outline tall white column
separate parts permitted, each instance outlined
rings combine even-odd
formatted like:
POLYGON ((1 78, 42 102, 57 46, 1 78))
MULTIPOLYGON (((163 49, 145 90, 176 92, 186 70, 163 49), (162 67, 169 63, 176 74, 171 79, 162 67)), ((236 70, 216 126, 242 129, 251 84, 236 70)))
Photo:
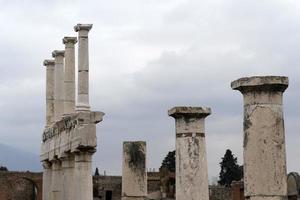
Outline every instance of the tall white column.
POLYGON ((77 24, 74 28, 75 31, 78 32, 78 98, 76 108, 77 111, 88 111, 90 110, 89 99, 89 51, 88 38, 88 34, 92 27, 92 24, 77 24))
MULTIPOLYGON (((67 157, 62 158, 62 196, 63 200, 74 200, 74 194, 76 193, 75 182, 75 176, 74 172, 75 162, 74 155, 70 154, 68 154, 67 157)), ((80 181, 82 180, 77 180, 80 181)))
POLYGON ((50 199, 53 200, 63 200, 62 197, 62 174, 61 161, 59 160, 53 160, 52 163, 52 175, 51 188, 52 190, 50 199))
POLYGON ((44 60, 43 64, 46 66, 46 127, 50 126, 54 121, 54 71, 55 61, 53 60, 44 60))
POLYGON ((74 199, 77 200, 93 200, 93 192, 92 171, 92 153, 88 152, 79 152, 75 154, 75 181, 75 188, 76 190, 74 194, 74 199))
POLYGON ((52 55, 55 59, 55 67, 54 71, 55 75, 54 82, 55 80, 54 89, 54 115, 55 121, 58 121, 62 116, 64 112, 64 55, 65 51, 60 51, 56 50, 52 52, 52 55))
POLYGON ((287 195, 286 153, 285 148, 285 134, 284 129, 283 106, 282 100, 284 92, 288 86, 288 78, 280 76, 258 76, 254 77, 248 77, 239 79, 231 83, 231 89, 238 90, 243 94, 244 102, 244 172, 245 198, 251 200, 281 200, 286 199, 287 195))
POLYGON ((209 200, 209 196, 208 175, 206 154, 205 131, 205 119, 211 112, 211 108, 193 107, 174 107, 168 111, 169 116, 175 117, 176 127, 176 200, 209 200))
POLYGON ((64 96, 65 94, 64 101, 64 114, 67 115, 65 114, 75 113, 75 49, 74 47, 77 42, 77 38, 75 37, 64 37, 63 40, 63 44, 65 44, 65 59, 64 80, 64 96))
POLYGON ((52 169, 51 169, 52 167, 50 162, 48 161, 43 161, 43 169, 44 167, 43 176, 43 200, 50 200, 50 196, 52 191, 51 187, 52 187, 51 181, 52 179, 52 169))
POLYGON ((122 200, 144 200, 147 196, 147 189, 146 156, 146 142, 142 141, 137 141, 133 142, 123 142, 123 153, 122 176, 122 200))

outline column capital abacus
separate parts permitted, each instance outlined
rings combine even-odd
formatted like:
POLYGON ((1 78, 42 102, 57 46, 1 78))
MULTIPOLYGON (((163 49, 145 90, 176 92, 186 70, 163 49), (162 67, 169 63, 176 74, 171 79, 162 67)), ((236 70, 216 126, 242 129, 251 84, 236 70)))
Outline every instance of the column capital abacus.
POLYGON ((54 67, 55 63, 55 60, 47 59, 43 61, 43 65, 47 67, 48 66, 52 66, 53 65, 54 67))
POLYGON ((195 118, 193 117, 200 118, 204 118, 209 115, 211 114, 211 109, 206 107, 185 107, 182 106, 178 107, 173 107, 172 109, 168 110, 168 115, 176 119, 177 118, 183 117, 190 118, 195 118))
POLYGON ((82 30, 89 31, 92 29, 93 24, 80 24, 80 23, 74 26, 74 31, 77 32, 82 30))
POLYGON ((54 50, 52 53, 52 57, 55 57, 53 58, 60 56, 64 57, 65 53, 65 51, 63 50, 54 50))
POLYGON ((77 42, 77 37, 71 37, 65 36, 62 40, 63 44, 76 44, 77 42))

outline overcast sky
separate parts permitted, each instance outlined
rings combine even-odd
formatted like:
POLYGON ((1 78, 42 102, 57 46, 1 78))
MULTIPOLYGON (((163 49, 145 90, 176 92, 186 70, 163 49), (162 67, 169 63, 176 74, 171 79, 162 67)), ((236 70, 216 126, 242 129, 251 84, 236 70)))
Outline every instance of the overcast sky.
POLYGON ((206 118, 206 135, 208 166, 210 177, 219 175, 219 163, 227 148, 231 149, 242 164, 242 136, 243 104, 242 95, 230 88, 231 81, 241 77, 256 75, 284 75, 289 77, 290 85, 284 94, 284 107, 288 171, 300 171, 300 138, 299 107, 300 91, 300 1, 294 0, 128 0, 87 0, 83 1, 75 0, 29 0, 25 1, 11 0, 0 0, 0 95, 0 143, 16 147, 39 154, 40 143, 45 121, 45 69, 42 65, 43 60, 51 57, 51 52, 56 49, 63 49, 62 38, 66 36, 77 36, 72 27, 78 23, 94 23, 89 35, 90 49, 90 102, 93 110, 106 112, 103 122, 97 125, 98 147, 94 159, 94 166, 98 166, 102 173, 104 169, 109 174, 121 174, 121 164, 122 142, 126 140, 147 140, 147 156, 148 168, 159 168, 163 158, 167 153, 175 148, 175 124, 173 118, 168 117, 167 110, 174 106, 198 106, 211 107, 212 115, 206 118))

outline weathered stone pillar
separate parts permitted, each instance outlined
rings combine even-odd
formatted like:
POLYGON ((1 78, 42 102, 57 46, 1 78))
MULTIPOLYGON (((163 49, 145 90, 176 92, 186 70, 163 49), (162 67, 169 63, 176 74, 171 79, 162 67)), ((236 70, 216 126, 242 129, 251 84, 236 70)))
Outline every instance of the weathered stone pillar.
POLYGON ((88 152, 79 152, 75 154, 75 181, 75 188, 76 190, 74 194, 74 199, 77 200, 93 200, 93 193, 92 172, 92 153, 88 152))
POLYGON ((62 162, 62 194, 63 200, 74 200, 74 195, 76 190, 75 185, 75 180, 74 176, 75 176, 74 172, 74 168, 75 164, 74 155, 70 154, 67 155, 69 156, 61 158, 62 162))
POLYGON ((63 44, 65 44, 65 59, 64 80, 64 114, 67 115, 65 114, 75 113, 75 49, 74 47, 77 42, 77 38, 75 37, 64 37, 63 40, 63 44))
POLYGON ((62 116, 64 112, 64 52, 66 51, 60 51, 56 50, 52 52, 52 55, 55 59, 55 67, 54 71, 55 75, 54 82, 55 80, 54 89, 54 117, 55 121, 58 121, 62 116))
POLYGON ((92 27, 92 24, 77 24, 74 28, 75 32, 79 32, 78 39, 78 98, 76 108, 77 111, 88 111, 90 110, 89 99, 89 59, 88 34, 92 27))
POLYGON ((123 153, 122 176, 122 200, 144 200, 147 195, 147 184, 146 161, 146 142, 142 141, 138 141, 134 142, 123 142, 123 153))
POLYGON ((176 200, 208 200, 209 198, 208 175, 206 153, 205 134, 205 126, 204 122, 206 116, 210 115, 211 111, 211 108, 193 107, 174 107, 168 111, 169 116, 175 117, 176 127, 176 200))
POLYGON ((53 60, 44 60, 43 64, 46 66, 46 127, 47 127, 54 122, 54 71, 55 61, 53 60))
POLYGON ((261 77, 249 77, 239 79, 231 83, 231 89, 238 90, 243 94, 244 100, 244 173, 245 195, 246 199, 253 200, 282 200, 286 198, 287 194, 286 158, 285 143, 284 125, 282 105, 282 99, 283 93, 288 86, 288 77, 272 76, 263 76, 261 77))
POLYGON ((53 200, 63 200, 62 197, 62 178, 61 161, 59 160, 53 160, 52 163, 52 176, 51 187, 52 191, 50 199, 53 200))
POLYGON ((51 167, 52 167, 50 162, 48 161, 43 161, 43 169, 44 167, 43 176, 43 192, 42 190, 43 196, 43 200, 50 200, 50 195, 52 191, 51 187, 52 171, 51 167))

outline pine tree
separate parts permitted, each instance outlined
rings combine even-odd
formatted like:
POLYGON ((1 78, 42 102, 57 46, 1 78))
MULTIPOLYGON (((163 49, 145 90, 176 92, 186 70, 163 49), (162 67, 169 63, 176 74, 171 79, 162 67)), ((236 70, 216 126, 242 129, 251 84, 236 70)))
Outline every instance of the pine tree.
POLYGON ((96 168, 94 176, 95 175, 96 176, 100 176, 99 171, 97 166, 96 168))
POLYGON ((221 170, 219 175, 219 179, 218 183, 226 187, 230 187, 232 181, 238 181, 242 179, 243 177, 243 167, 238 165, 237 160, 237 159, 232 153, 230 149, 227 149, 225 154, 220 163, 221 170))
POLYGON ((164 167, 166 168, 171 172, 175 172, 175 150, 173 151, 168 152, 167 156, 164 159, 162 163, 162 166, 160 167, 164 167))

